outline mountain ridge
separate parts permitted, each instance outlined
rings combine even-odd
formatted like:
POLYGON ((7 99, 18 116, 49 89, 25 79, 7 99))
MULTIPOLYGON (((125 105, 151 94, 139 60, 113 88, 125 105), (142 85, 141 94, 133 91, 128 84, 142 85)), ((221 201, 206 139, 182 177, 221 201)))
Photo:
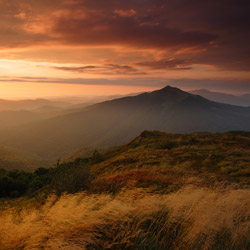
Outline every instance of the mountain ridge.
POLYGON ((11 146, 35 153, 42 157, 56 158, 73 150, 79 147, 109 147, 121 145, 126 143, 138 134, 145 130, 158 130, 166 132, 186 133, 191 132, 224 132, 232 130, 250 130, 250 108, 218 103, 208 100, 200 96, 191 94, 176 88, 167 85, 165 88, 147 93, 143 93, 136 96, 120 98, 96 104, 66 115, 59 116, 46 120, 35 122, 29 125, 21 126, 15 130, 0 130, 0 145, 4 145, 11 146))
POLYGON ((189 91, 189 93, 198 95, 203 96, 203 97, 212 101, 229 104, 234 105, 243 106, 247 107, 250 106, 250 94, 236 95, 229 94, 220 92, 215 92, 205 89, 199 89, 195 90, 189 91))
POLYGON ((0 111, 13 110, 34 110, 43 106, 49 105, 61 107, 66 107, 71 105, 73 104, 61 101, 54 101, 47 99, 37 98, 39 99, 32 99, 16 100, 12 100, 0 99, 0 111))

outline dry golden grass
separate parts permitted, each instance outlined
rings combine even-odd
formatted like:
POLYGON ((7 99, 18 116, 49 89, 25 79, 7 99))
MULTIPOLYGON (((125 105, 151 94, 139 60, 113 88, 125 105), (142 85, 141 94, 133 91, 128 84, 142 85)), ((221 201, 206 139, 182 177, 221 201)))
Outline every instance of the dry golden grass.
POLYGON ((232 188, 211 190, 190 185, 175 193, 167 194, 152 194, 149 189, 138 189, 124 190, 115 196, 106 194, 90 195, 83 193, 72 195, 64 195, 59 198, 52 196, 48 199, 45 205, 38 209, 24 209, 19 211, 15 208, 7 208, 0 213, 0 250, 28 249, 65 250, 92 249, 221 249, 248 249, 250 242, 250 191, 245 189, 236 189, 232 188))

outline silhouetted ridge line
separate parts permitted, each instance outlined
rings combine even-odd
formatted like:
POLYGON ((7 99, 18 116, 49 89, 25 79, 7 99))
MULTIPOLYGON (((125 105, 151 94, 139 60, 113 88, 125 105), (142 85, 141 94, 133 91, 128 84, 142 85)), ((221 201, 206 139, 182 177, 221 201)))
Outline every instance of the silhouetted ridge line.
POLYGON ((136 96, 125 97, 108 101, 93 105, 87 108, 83 108, 76 112, 45 120, 31 123, 27 125, 12 129, 11 128, 0 131, 0 145, 5 145, 10 146, 35 153, 43 157, 56 158, 79 147, 110 147, 125 144, 145 130, 157 130, 165 132, 183 133, 198 132, 226 132, 232 130, 250 130, 250 108, 230 105, 210 101, 198 95, 194 95, 171 86, 167 86, 162 89, 147 93, 140 94, 136 96))

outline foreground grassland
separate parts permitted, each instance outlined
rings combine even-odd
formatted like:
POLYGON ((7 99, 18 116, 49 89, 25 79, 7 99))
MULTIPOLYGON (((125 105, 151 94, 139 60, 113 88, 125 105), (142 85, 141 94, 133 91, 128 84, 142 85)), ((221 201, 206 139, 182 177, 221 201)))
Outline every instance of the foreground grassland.
POLYGON ((146 131, 127 145, 102 155, 96 152, 93 157, 75 160, 74 162, 61 164, 54 169, 45 171, 41 169, 29 177, 34 186, 27 188, 25 195, 17 199, 9 200, 5 198, 1 204, 0 221, 0 249, 77 249, 212 249, 250 249, 250 197, 249 182, 250 170, 250 134, 241 132, 221 134, 208 134, 204 133, 180 135, 146 131), (39 188, 35 188, 37 182, 39 188))

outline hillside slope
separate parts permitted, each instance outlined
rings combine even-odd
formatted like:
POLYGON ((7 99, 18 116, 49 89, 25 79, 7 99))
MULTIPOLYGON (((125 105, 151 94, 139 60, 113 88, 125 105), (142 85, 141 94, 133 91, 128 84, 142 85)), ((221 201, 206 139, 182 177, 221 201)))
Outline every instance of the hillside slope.
MULTIPOLYGON (((53 169, 46 170, 40 169, 31 175, 18 174, 25 179, 29 178, 29 184, 32 191, 35 187, 35 192, 16 200, 0 203, 0 249, 63 249, 109 249, 113 250, 126 249, 165 250, 163 249, 204 250, 210 249, 233 250, 239 249, 246 250, 250 248, 250 193, 249 189, 250 163, 250 133, 239 133, 213 134, 205 133, 183 134, 173 134, 154 131, 145 131, 128 144, 106 154, 77 160, 60 165, 53 169)), ((13 178, 13 173, 2 173, 8 176, 13 178)))
POLYGON ((155 131, 144 131, 142 134, 126 145, 108 153, 105 160, 91 167, 91 172, 95 177, 92 189, 97 190, 115 191, 132 184, 137 187, 146 187, 150 186, 164 190, 172 190, 180 188, 191 177, 195 176, 205 182, 198 185, 212 185, 215 180, 232 182, 249 185, 250 169, 250 133, 241 134, 236 132, 221 134, 202 133, 184 134, 178 134, 166 133, 155 131))
POLYGON ((12 129, 0 131, 0 144, 12 146, 26 150, 40 155, 40 156, 53 158, 58 157, 78 147, 93 146, 98 146, 107 147, 119 145, 126 143, 144 130, 161 130, 161 131, 182 133, 203 131, 214 132, 223 132, 231 130, 250 130, 250 108, 241 107, 223 104, 210 101, 202 97, 190 94, 179 89, 168 86, 160 90, 131 97, 127 97, 105 102, 88 107, 80 111, 24 126, 11 130, 12 129))
POLYGON ((83 148, 78 148, 72 151, 61 158, 60 159, 60 163, 64 163, 73 162, 78 159, 92 157, 94 153, 104 154, 105 153, 111 150, 109 148, 95 147, 85 147, 83 148))

